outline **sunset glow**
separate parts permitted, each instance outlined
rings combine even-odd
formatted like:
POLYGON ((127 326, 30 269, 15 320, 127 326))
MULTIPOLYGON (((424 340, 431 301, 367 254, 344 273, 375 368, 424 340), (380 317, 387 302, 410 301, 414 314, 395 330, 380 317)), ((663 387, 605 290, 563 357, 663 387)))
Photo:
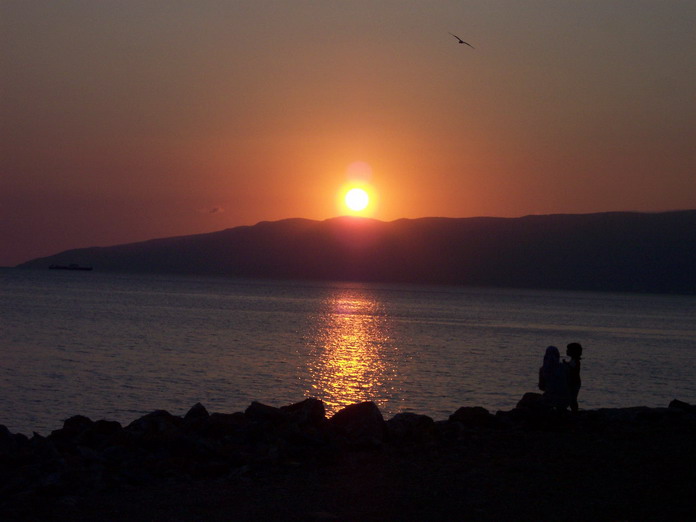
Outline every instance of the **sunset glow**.
POLYGON ((368 206, 369 202, 369 196, 367 192, 363 189, 359 188, 353 188, 348 191, 345 196, 345 204, 350 210, 358 212, 364 210, 368 206))
POLYGON ((337 193, 337 210, 340 215, 347 215, 369 217, 373 217, 378 214, 378 192, 375 186, 367 182, 358 180, 353 180, 344 184, 337 193))
POLYGON ((35 0, 0 4, 4 52, 0 115, 0 266, 9 266, 73 248, 111 245, 214 231, 295 217, 321 221, 345 214, 387 221, 425 217, 518 217, 532 214, 585 213, 625 210, 650 212, 696 208, 693 144, 696 126, 692 87, 696 84, 696 50, 693 41, 696 2, 642 2, 646 8, 635 8, 636 0, 605 2, 554 2, 552 12, 546 2, 415 2, 402 5, 388 2, 195 2, 62 2, 35 0), (347 191, 358 188, 368 194, 346 200, 347 191))

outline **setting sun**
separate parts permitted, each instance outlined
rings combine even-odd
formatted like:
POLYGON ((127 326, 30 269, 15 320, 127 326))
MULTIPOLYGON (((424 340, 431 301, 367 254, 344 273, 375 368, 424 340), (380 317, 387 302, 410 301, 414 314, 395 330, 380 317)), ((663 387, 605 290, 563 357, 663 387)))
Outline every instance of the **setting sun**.
POLYGON ((369 202, 369 196, 367 192, 363 189, 359 188, 353 188, 346 193, 345 198, 345 203, 348 208, 353 211, 362 211, 368 206, 369 202))

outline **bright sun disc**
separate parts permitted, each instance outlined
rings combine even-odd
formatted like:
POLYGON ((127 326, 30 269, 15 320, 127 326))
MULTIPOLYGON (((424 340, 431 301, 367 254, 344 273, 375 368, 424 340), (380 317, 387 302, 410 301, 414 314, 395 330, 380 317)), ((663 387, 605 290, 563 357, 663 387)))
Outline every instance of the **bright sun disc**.
POLYGON ((369 197, 366 191, 360 188, 353 188, 346 193, 345 198, 345 203, 347 207, 353 211, 359 211, 364 210, 367 206, 369 202, 369 197))

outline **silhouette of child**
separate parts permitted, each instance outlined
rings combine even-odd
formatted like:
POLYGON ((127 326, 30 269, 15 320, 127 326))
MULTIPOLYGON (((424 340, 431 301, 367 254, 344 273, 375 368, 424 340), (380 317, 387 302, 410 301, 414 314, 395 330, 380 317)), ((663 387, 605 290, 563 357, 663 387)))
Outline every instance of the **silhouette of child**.
POLYGON ((571 343, 567 345, 566 355, 570 357, 570 361, 564 362, 567 366, 568 385, 570 396, 570 407, 573 412, 578 412, 578 403, 577 399, 581 383, 580 373, 581 363, 582 347, 580 343, 571 343))

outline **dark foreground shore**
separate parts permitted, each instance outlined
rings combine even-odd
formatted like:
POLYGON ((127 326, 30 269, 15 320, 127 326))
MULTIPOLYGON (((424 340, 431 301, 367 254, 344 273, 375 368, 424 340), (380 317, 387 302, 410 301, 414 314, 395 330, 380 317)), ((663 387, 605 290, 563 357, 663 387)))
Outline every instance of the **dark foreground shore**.
POLYGON ((198 403, 182 418, 163 411, 152 412, 124 427, 115 422, 91 420, 81 416, 73 417, 48 437, 11 434, 0 425, 0 520, 190 521, 203 520, 563 520, 696 520, 696 407, 676 400, 664 408, 605 409, 558 414, 539 407, 536 394, 528 394, 514 410, 492 414, 481 408, 463 407, 442 422, 417 414, 400 414, 386 421, 373 403, 351 405, 327 420, 322 402, 311 399, 280 408, 254 403, 243 413, 211 414, 198 403))

